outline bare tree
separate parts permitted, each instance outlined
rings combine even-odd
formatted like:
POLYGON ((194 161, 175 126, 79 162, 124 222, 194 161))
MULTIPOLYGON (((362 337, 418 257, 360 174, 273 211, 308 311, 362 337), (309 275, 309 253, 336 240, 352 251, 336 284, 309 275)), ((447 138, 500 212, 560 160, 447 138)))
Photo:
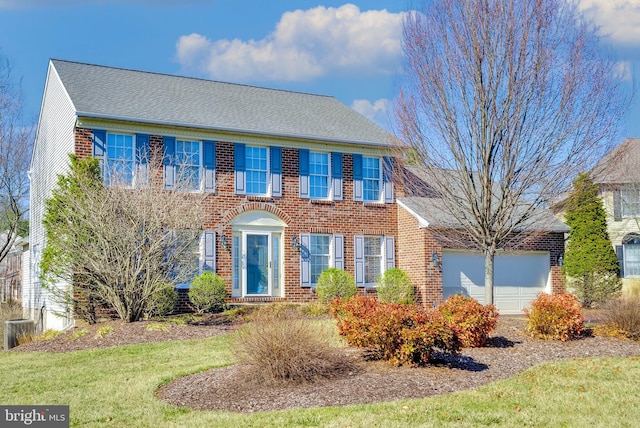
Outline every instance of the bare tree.
POLYGON ((152 313, 157 300, 167 289, 172 290, 174 285, 187 282, 197 273, 200 236, 202 231, 202 200, 205 194, 182 191, 180 184, 176 183, 175 191, 163 191, 160 183, 143 184, 131 189, 131 180, 116 180, 113 172, 108 186, 103 184, 98 159, 80 159, 71 155, 71 173, 59 177, 57 188, 46 202, 45 225, 47 241, 41 264, 43 278, 59 301, 74 305, 77 314, 90 321, 95 321, 96 307, 103 305, 126 321, 136 321, 152 313), (73 292, 59 285, 65 283, 73 285, 73 292))
POLYGON ((493 276, 494 254, 514 232, 530 228, 537 212, 560 194, 568 190, 574 177, 594 164, 606 150, 616 131, 616 125, 628 103, 615 63, 601 54, 597 29, 581 15, 574 2, 561 0, 434 0, 420 12, 409 12, 403 24, 403 31, 406 81, 397 102, 396 117, 399 137, 411 147, 411 154, 441 199, 439 208, 448 214, 485 256, 485 303, 493 303, 493 276))
POLYGON ((32 127, 21 124, 21 98, 18 89, 12 80, 10 64, 6 61, 0 64, 0 228, 0 232, 6 232, 0 239, 0 262, 4 259, 10 251, 17 237, 28 210, 28 200, 29 188, 28 173, 32 143, 32 127))

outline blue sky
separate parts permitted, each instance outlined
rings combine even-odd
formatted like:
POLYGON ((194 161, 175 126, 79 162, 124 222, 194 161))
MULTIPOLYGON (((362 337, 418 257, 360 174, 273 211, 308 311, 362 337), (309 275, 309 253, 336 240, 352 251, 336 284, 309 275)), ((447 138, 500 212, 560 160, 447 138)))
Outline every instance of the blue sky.
MULTIPOLYGON (((421 3, 407 0, 357 0, 349 1, 305 0, 31 0, 0 0, 0 54, 11 63, 14 78, 21 80, 25 116, 36 123, 45 81, 48 59, 53 58, 291 90, 331 95, 388 129, 390 108, 401 71, 400 45, 402 13, 411 4, 421 3)), ((581 0, 581 6, 609 35, 609 43, 631 83, 640 77, 640 0, 581 0)), ((640 137, 640 104, 636 101, 620 133, 620 137, 640 137)))

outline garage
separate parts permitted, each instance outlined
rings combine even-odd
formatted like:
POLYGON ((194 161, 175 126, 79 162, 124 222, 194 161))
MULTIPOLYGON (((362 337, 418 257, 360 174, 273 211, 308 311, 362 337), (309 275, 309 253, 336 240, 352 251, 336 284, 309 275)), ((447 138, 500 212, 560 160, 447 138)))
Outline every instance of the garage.
MULTIPOLYGON (((520 314, 524 308, 528 308, 539 292, 549 292, 549 279, 550 269, 549 252, 541 251, 539 252, 518 252, 496 255, 494 270, 494 301, 500 313, 505 314, 520 314)), ((483 303, 485 298, 484 283, 484 255, 478 252, 458 252, 443 250, 442 255, 442 270, 443 292, 444 298, 458 293, 472 297, 483 303)))

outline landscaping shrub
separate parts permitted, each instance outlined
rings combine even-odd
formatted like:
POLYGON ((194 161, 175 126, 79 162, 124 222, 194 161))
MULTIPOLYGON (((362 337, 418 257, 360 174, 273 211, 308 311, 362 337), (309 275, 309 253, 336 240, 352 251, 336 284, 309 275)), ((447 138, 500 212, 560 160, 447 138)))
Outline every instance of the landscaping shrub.
POLYGON ((194 279, 191 284, 188 295, 192 305, 197 313, 216 311, 224 309, 225 305, 225 301, 227 294, 225 281, 218 275, 212 272, 205 271, 194 279))
POLYGON ((315 290, 320 302, 327 303, 332 301, 337 298, 345 299, 349 299, 357 294, 357 289, 353 277, 346 271, 336 268, 329 268, 322 272, 318 280, 315 290))
POLYGON ((178 296, 177 292, 172 284, 164 284, 153 295, 147 307, 148 316, 164 316, 174 311, 178 296))
POLYGON ((379 301, 400 304, 415 304, 415 288, 406 272, 399 268, 393 268, 385 271, 378 280, 377 289, 377 296, 379 301))
POLYGON ((605 324, 613 331, 620 330, 624 336, 640 341, 640 296, 630 296, 628 297, 621 297, 609 300, 603 307, 603 319, 605 324))
POLYGON ((424 309, 414 305, 404 305, 380 302, 376 298, 366 297, 357 297, 346 301, 337 300, 332 303, 331 312, 338 321, 339 334, 345 337, 349 345, 370 350, 373 357, 384 360, 393 365, 421 366, 430 363, 435 347, 446 352, 456 353, 460 348, 460 343, 455 333, 447 325, 443 316, 437 311, 424 309))
POLYGON ((530 309, 524 309, 528 320, 526 330, 531 336, 546 339, 556 339, 565 341, 579 336, 584 322, 584 317, 581 312, 581 306, 578 298, 574 295, 569 293, 551 294, 540 293, 536 300, 533 302, 530 309))
POLYGON ((494 305, 483 305, 473 298, 460 295, 453 295, 448 298, 438 306, 438 310, 444 317, 449 327, 455 331, 464 347, 479 347, 484 346, 490 335, 497 325, 498 312, 494 305))
POLYGON ((240 328, 236 335, 233 349, 242 365, 246 380, 268 385, 299 384, 333 377, 340 373, 353 369, 354 365, 353 361, 345 356, 341 350, 331 346, 331 332, 323 328, 323 324, 305 318, 296 310, 291 309, 283 312, 257 311, 253 313, 251 322, 240 328))

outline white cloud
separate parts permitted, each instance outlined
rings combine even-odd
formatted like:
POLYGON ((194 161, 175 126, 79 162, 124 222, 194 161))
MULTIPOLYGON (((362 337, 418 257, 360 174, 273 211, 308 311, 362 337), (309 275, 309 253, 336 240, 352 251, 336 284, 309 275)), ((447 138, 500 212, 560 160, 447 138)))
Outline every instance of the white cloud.
POLYGON ((351 108, 386 129, 389 127, 389 116, 390 100, 382 98, 375 101, 373 103, 368 100, 362 99, 357 99, 352 103, 351 108))
POLYGON ((601 26, 601 31, 605 34, 610 36, 613 42, 625 44, 638 44, 640 40, 640 0, 580 0, 580 7, 589 18, 593 19, 595 23, 601 26))
POLYGON ((306 11, 300 10, 284 13, 273 32, 260 40, 211 40, 200 34, 181 36, 176 45, 176 58, 185 69, 205 73, 211 78, 237 81, 258 80, 303 81, 326 75, 331 72, 351 73, 355 75, 389 73, 396 71, 400 64, 402 14, 382 10, 362 11, 355 5, 347 4, 337 8, 320 6, 306 11))

